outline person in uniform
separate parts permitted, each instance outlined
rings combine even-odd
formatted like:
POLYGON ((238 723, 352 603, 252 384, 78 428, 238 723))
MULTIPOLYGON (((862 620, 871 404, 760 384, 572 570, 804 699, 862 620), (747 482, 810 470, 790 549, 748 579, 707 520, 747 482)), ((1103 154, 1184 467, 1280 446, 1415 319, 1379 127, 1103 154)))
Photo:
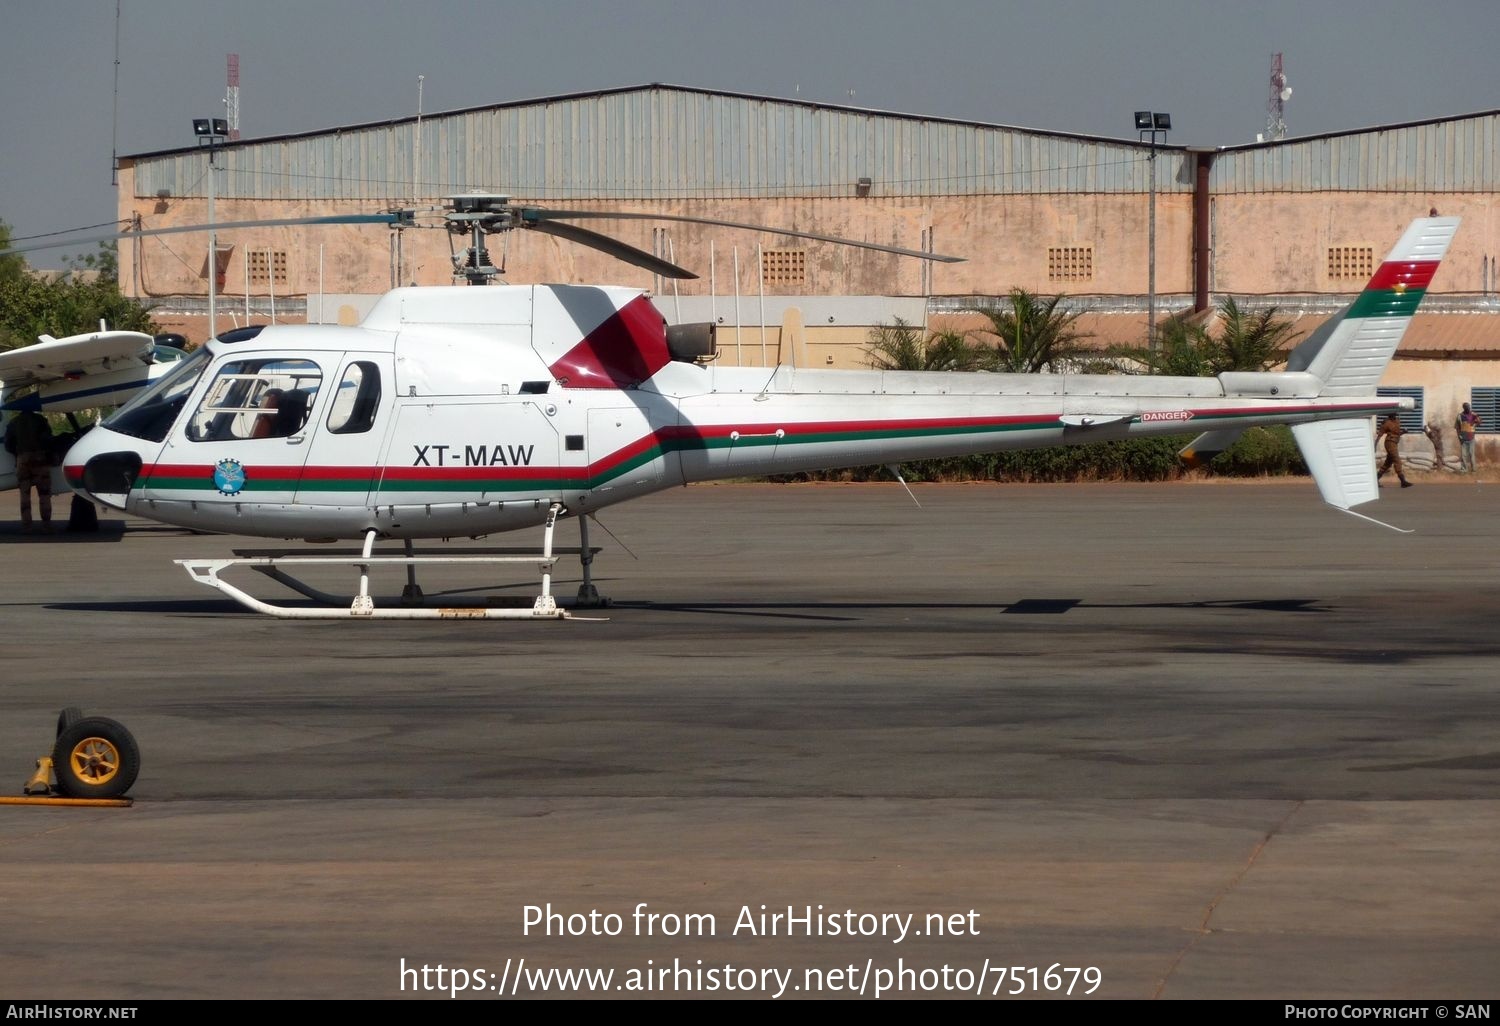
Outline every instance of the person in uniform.
POLYGON ((1394 469, 1402 488, 1411 487, 1412 483, 1405 477, 1403 465, 1399 453, 1399 441, 1404 432, 1400 424, 1398 416, 1393 412, 1377 426, 1375 438, 1377 445, 1384 438, 1386 458, 1377 475, 1377 479, 1381 477, 1389 470, 1394 469))
POLYGON ((20 494, 20 509, 23 533, 33 533, 37 530, 32 518, 31 489, 36 489, 42 532, 52 533, 52 512, 51 489, 53 437, 50 425, 43 415, 35 411, 26 410, 19 413, 7 424, 4 436, 4 448, 16 458, 17 487, 20 494))

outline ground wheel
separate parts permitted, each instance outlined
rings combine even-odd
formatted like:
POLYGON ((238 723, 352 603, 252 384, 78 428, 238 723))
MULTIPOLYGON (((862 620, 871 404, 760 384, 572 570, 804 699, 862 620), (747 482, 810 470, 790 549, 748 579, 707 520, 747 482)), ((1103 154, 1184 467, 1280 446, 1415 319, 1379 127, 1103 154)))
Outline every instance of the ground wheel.
POLYGON ((69 706, 62 709, 58 718, 55 737, 60 737, 65 730, 84 717, 83 711, 78 707, 69 706))
POLYGON ((57 790, 66 796, 76 798, 116 798, 125 794, 136 780, 140 765, 139 747, 129 731, 115 720, 103 717, 83 717, 72 723, 57 738, 53 754, 53 766, 57 790))

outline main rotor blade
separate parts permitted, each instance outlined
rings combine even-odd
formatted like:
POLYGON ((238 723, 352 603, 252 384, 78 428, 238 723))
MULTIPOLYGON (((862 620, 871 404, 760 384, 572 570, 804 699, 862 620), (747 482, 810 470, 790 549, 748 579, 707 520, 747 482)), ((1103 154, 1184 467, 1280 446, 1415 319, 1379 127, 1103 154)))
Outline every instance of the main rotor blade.
POLYGON ((675 221, 728 227, 763 233, 776 234, 868 249, 921 259, 952 263, 964 262, 965 258, 858 241, 839 237, 774 227, 692 216, 630 212, 613 212, 547 209, 527 207, 521 210, 522 219, 533 222, 534 227, 544 220, 603 219, 625 219, 675 221))
POLYGON ((410 219, 405 213, 376 213, 370 214, 330 215, 313 217, 251 220, 122 231, 98 236, 77 237, 63 241, 39 243, 0 250, 0 256, 47 249, 64 248, 97 242, 106 242, 129 238, 196 232, 219 231, 258 227, 339 224, 395 224, 410 219))
POLYGON ((624 261, 641 267, 666 277, 680 279, 697 279, 698 275, 620 241, 578 226, 559 222, 538 221, 528 225, 531 229, 539 231, 593 248, 624 261))

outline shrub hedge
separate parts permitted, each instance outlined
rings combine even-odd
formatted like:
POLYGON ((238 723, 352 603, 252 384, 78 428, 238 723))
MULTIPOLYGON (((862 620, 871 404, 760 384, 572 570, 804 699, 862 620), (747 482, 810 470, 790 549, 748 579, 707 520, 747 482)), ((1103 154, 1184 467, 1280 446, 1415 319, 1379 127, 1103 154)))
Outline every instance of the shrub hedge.
MULTIPOLYGON (((1073 446, 1023 450, 905 463, 900 466, 907 481, 1007 481, 1030 482, 1107 481, 1169 481, 1188 474, 1176 455, 1195 436, 1187 434, 1073 446)), ((1304 475, 1308 472, 1289 428, 1282 426, 1247 429, 1234 445, 1207 464, 1207 474, 1229 477, 1304 475)), ((773 476, 774 481, 852 481, 889 480, 891 474, 880 465, 833 471, 773 476)))

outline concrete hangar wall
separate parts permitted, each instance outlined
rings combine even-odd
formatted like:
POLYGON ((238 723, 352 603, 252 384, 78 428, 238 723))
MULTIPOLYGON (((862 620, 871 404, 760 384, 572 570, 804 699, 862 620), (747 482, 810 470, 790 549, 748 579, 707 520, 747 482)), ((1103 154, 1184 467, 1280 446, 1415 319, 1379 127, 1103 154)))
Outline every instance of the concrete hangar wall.
MULTIPOLYGON (((1145 335, 1150 185, 1155 184, 1157 313, 1209 305, 1219 293, 1277 304, 1290 313, 1322 316, 1339 308, 1412 218, 1434 208, 1466 219, 1403 358, 1466 362, 1500 387, 1500 331, 1490 329, 1500 252, 1500 111, 1281 142, 1203 149, 1142 143, 653 84, 530 100, 226 145, 215 150, 215 219, 221 222, 440 205, 443 196, 473 190, 500 192, 540 206, 654 211, 762 224, 963 256, 964 264, 937 264, 795 238, 683 223, 609 222, 608 233, 703 275, 677 284, 577 245, 523 230, 490 241, 509 281, 604 281, 653 289, 669 307, 727 313, 759 335, 745 362, 786 359, 778 338, 767 351, 763 323, 786 332, 788 303, 761 304, 758 297, 911 297, 938 313, 1021 286, 1085 306, 1101 336, 1136 339, 1145 335)), ((247 228, 218 234, 221 311, 236 320, 301 320, 354 315, 344 298, 377 295, 393 283, 450 284, 450 239, 444 231, 368 226, 247 228)), ((206 335, 207 240, 197 234, 150 237, 120 246, 123 284, 196 338, 206 335)), ((121 217, 154 228, 207 222, 208 151, 188 148, 124 157, 120 178, 121 217)), ((868 325, 843 323, 808 299, 798 305, 802 321, 832 347, 816 363, 857 364, 868 325)), ((1454 375, 1429 367, 1423 373, 1434 382, 1454 375)))

